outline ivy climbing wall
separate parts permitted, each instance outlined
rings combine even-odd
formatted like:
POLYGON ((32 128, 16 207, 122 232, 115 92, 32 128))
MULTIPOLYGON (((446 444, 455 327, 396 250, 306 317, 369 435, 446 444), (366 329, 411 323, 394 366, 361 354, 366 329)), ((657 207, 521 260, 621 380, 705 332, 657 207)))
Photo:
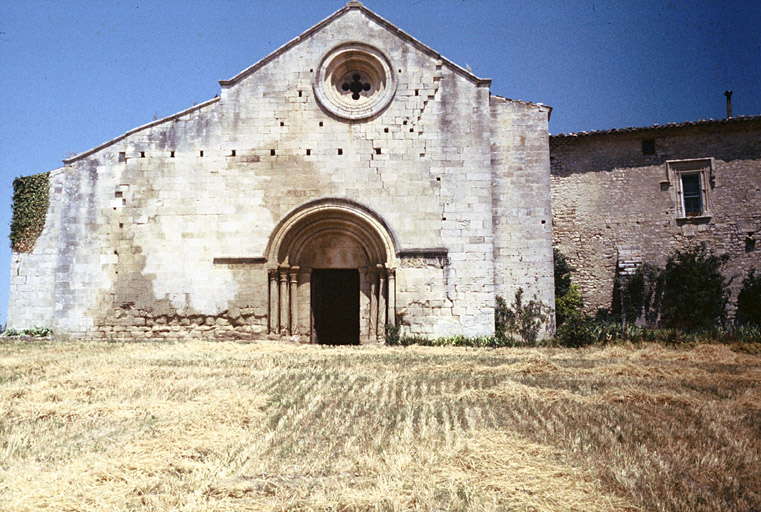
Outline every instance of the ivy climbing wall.
POLYGON ((32 251, 37 240, 44 228, 47 211, 49 204, 49 172, 29 176, 16 178, 13 183, 13 190, 12 219, 10 229, 11 248, 16 252, 28 253, 32 251))

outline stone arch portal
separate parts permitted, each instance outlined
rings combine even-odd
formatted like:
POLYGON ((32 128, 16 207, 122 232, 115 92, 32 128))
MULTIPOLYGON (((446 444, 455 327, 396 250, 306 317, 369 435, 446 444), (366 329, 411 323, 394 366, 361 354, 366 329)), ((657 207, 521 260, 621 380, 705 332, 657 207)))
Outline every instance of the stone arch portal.
POLYGON ((328 199, 305 204, 288 214, 275 228, 266 252, 269 263, 269 313, 268 324, 270 334, 314 343, 341 344, 376 343, 384 341, 386 324, 395 325, 395 278, 397 243, 391 231, 380 217, 368 208, 348 200, 328 199))

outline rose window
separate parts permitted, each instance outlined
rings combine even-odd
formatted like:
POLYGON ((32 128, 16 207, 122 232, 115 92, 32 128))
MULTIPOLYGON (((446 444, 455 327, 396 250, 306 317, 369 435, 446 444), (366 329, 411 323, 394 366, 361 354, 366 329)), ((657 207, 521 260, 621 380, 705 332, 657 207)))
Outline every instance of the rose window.
POLYGON ((315 75, 314 88, 316 97, 322 106, 334 115, 348 119, 363 119, 381 112, 390 102, 395 94, 396 84, 390 63, 383 53, 372 47, 358 43, 350 43, 336 47, 324 56, 315 75))

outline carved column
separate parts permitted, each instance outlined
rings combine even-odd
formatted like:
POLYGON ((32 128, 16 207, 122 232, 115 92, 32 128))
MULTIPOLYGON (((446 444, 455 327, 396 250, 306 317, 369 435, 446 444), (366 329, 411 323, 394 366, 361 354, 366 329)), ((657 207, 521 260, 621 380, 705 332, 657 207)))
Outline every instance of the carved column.
POLYGON ((368 273, 366 268, 359 268, 360 288, 360 302, 359 306, 360 320, 360 342, 366 342, 369 337, 370 300, 370 293, 368 279, 368 273))
POLYGON ((281 268, 279 274, 279 306, 280 316, 279 329, 281 335, 286 335, 289 324, 289 311, 288 288, 288 272, 287 268, 281 268))
POLYGON ((396 326, 395 299, 395 269, 388 269, 388 294, 387 292, 388 303, 387 307, 388 311, 388 318, 387 323, 392 326, 396 326))
POLYGON ((375 269, 370 269, 368 272, 368 278, 370 286, 370 308, 369 337, 370 341, 376 339, 377 335, 378 304, 377 293, 377 273, 375 269))
POLYGON ((302 268, 299 273, 298 296, 298 334, 307 336, 311 335, 311 269, 304 269, 302 268))
POLYGON ((299 304, 297 291, 298 281, 298 274, 299 268, 295 266, 291 268, 289 275, 290 279, 290 290, 289 297, 290 295, 289 305, 290 309, 289 322, 289 335, 298 334, 298 314, 299 304))
POLYGON ((268 329, 268 333, 273 334, 278 332, 278 320, 279 296, 278 292, 277 271, 276 269, 270 269, 268 272, 268 280, 269 286, 268 290, 269 294, 268 329))
POLYGON ((378 285, 378 309, 377 332, 377 338, 379 341, 383 341, 385 337, 385 328, 387 320, 386 317, 386 298, 385 285, 386 281, 385 270, 382 265, 378 265, 379 284, 378 285))

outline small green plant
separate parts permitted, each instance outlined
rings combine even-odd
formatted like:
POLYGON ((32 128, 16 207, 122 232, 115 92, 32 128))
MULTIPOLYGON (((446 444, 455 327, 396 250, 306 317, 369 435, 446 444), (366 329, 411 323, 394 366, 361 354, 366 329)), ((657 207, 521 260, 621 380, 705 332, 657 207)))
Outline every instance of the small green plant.
POLYGON ((512 304, 508 306, 502 297, 498 296, 495 312, 495 336, 502 345, 516 344, 532 346, 536 346, 538 335, 542 325, 548 318, 549 308, 535 298, 524 303, 523 296, 524 290, 518 287, 512 304), (514 335, 519 337, 519 343, 514 339, 514 335))
POLYGON ((415 345, 428 346, 432 346, 432 340, 426 337, 418 335, 401 335, 399 341, 399 345, 404 346, 415 345))
POLYGON ((720 327, 711 333, 713 338, 717 341, 725 343, 743 342, 752 343, 761 343, 761 324, 749 324, 736 324, 725 327, 720 327))
POLYGON ((392 346, 400 344, 400 327, 397 325, 393 325, 387 324, 385 330, 385 343, 392 346))
POLYGON ((737 309, 735 317, 735 323, 739 326, 743 325, 761 327, 761 275, 755 276, 755 269, 751 269, 743 280, 743 286, 738 296, 737 303, 737 309))
POLYGON ((52 329, 45 327, 40 327, 36 326, 25 330, 23 334, 34 337, 44 337, 52 335, 52 329))
POLYGON ((18 330, 14 329, 7 329, 2 333, 6 336, 28 336, 40 338, 45 337, 52 335, 52 329, 45 327, 40 327, 36 326, 31 328, 18 330))
POLYGON ((419 336, 402 336, 399 341, 399 345, 406 346, 413 345, 439 347, 462 347, 485 348, 494 348, 514 345, 511 341, 498 338, 497 336, 476 336, 470 337, 462 335, 455 335, 447 337, 430 338, 419 336))

